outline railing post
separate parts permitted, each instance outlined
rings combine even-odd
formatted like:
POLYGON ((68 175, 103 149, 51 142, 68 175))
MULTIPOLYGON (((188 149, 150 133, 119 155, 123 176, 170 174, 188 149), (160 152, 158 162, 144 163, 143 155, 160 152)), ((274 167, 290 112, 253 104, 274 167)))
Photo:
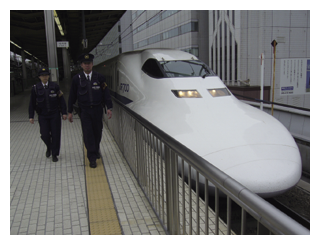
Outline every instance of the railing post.
POLYGON ((269 229, 268 229, 258 221, 257 222, 257 235, 269 235, 270 233, 269 229))
POLYGON ((180 230, 179 223, 180 225, 179 212, 179 200, 178 196, 179 194, 178 190, 179 190, 178 180, 177 159, 177 155, 173 152, 165 145, 165 164, 166 186, 167 214, 168 228, 169 234, 176 235, 180 234, 180 230))
POLYGON ((171 176, 173 185, 172 186, 172 192, 173 210, 173 234, 180 235, 180 228, 179 209, 179 195, 178 168, 178 158, 177 154, 172 151, 171 154, 171 166, 172 172, 171 170, 172 175, 171 176))
POLYGON ((173 214, 172 187, 171 170, 170 151, 170 150, 166 144, 165 147, 165 175, 166 191, 166 195, 167 215, 167 229, 169 233, 169 234, 173 234, 173 214))
POLYGON ((219 190, 216 186, 215 188, 215 235, 219 235, 219 218, 220 214, 219 205, 219 190))
POLYGON ((140 167, 139 169, 140 163, 139 165, 140 161, 140 132, 139 134, 140 130, 140 125, 135 119, 135 130, 134 130, 136 141, 136 170, 135 174, 137 179, 139 179, 140 175, 139 170, 140 172, 140 167))
POLYGON ((230 235, 231 233, 231 212, 232 208, 231 210, 232 201, 230 197, 227 197, 227 234, 230 235))
POLYGON ((241 235, 245 235, 246 233, 246 229, 247 219, 246 212, 242 207, 241 216, 241 235))

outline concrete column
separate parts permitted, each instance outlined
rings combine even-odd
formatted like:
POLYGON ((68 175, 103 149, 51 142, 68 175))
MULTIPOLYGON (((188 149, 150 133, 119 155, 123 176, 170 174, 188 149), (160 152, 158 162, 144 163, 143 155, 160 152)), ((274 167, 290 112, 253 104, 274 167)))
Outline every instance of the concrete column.
POLYGON ((32 64, 32 78, 36 77, 37 73, 35 65, 34 57, 31 58, 32 64))
POLYGON ((25 61, 25 54, 24 50, 21 50, 22 67, 22 80, 23 78, 22 87, 22 91, 24 91, 24 87, 25 88, 27 84, 26 85, 27 81, 27 73, 25 61))
POLYGON ((51 75, 51 81, 55 82, 59 84, 59 78, 58 65, 57 52, 56 41, 55 30, 55 26, 54 15, 53 10, 46 10, 44 11, 45 21, 46 37, 47 43, 48 67, 50 71, 51 75))
POLYGON ((64 71, 64 81, 66 82, 70 81, 71 77, 70 67, 70 63, 69 56, 67 48, 62 48, 63 63, 64 71))

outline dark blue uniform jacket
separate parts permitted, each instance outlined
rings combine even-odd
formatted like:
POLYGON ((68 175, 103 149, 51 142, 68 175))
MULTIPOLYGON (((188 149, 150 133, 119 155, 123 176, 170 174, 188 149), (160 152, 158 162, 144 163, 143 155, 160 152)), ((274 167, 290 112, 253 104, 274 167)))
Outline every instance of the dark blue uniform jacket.
POLYGON ((107 107, 107 109, 111 109, 113 106, 110 94, 107 88, 106 81, 105 77, 98 72, 92 71, 91 81, 87 80, 83 71, 74 76, 72 80, 72 84, 70 90, 68 105, 68 112, 72 114, 73 106, 78 99, 79 108, 84 107, 96 106, 104 103, 107 107))
POLYGON ((60 90, 59 85, 53 82, 48 81, 48 87, 46 90, 43 86, 42 82, 38 83, 32 87, 30 100, 29 107, 29 118, 34 118, 34 110, 40 115, 44 116, 51 115, 55 113, 60 111, 62 115, 67 115, 67 110, 66 103, 64 99, 63 94, 60 90))

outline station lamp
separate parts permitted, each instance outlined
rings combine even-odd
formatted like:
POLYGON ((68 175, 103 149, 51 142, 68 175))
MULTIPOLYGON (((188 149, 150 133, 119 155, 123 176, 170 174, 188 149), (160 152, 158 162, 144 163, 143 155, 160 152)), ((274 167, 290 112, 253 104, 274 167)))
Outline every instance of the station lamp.
POLYGON ((57 25, 61 35, 64 36, 63 28, 62 28, 58 15, 56 11, 54 9, 54 15, 55 21, 57 25))

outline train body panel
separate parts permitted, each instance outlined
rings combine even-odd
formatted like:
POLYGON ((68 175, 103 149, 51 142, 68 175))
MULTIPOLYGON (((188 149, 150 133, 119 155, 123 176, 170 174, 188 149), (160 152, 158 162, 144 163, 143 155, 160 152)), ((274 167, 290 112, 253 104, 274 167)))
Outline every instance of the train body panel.
MULTIPOLYGON (((299 150, 293 138, 286 128, 277 120, 268 114, 240 101, 231 94, 219 78, 210 74, 192 77, 184 76, 180 77, 182 73, 168 73, 167 77, 159 78, 156 65, 160 62, 162 68, 167 69, 166 65, 174 67, 179 64, 173 61, 191 61, 187 66, 193 66, 192 62, 198 59, 193 55, 177 50, 158 49, 134 52, 123 54, 97 67, 102 74, 108 74, 107 69, 116 69, 112 87, 114 95, 119 98, 131 109, 177 140, 252 191, 263 197, 268 197, 282 193, 294 186, 299 181, 301 174, 301 160, 299 150), (150 60, 150 66, 146 68, 145 64, 150 60), (191 97, 184 97, 187 93, 191 93, 191 97), (217 96, 218 92, 223 94, 217 96)), ((201 73, 203 68, 199 67, 201 73)))

